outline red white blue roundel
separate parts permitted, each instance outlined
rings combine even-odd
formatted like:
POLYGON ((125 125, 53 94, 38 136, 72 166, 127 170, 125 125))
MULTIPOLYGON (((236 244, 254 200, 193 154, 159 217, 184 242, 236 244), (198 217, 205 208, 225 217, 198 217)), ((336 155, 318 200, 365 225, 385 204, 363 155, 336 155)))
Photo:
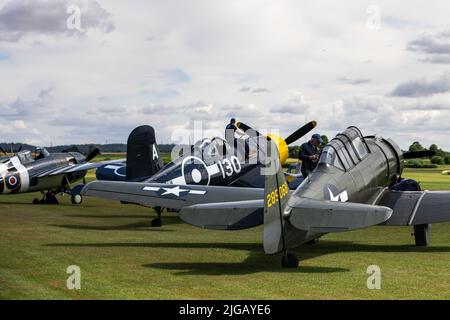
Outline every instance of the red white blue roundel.
POLYGON ((5 180, 7 188, 9 189, 13 189, 17 188, 20 184, 20 175, 16 174, 11 175, 7 176, 6 176, 5 180))

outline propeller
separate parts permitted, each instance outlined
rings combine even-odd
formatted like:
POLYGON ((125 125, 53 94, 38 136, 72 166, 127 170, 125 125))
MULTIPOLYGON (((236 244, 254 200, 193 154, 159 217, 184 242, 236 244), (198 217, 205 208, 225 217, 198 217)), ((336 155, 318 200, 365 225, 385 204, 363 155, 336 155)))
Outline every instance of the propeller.
MULTIPOLYGON (((11 154, 15 155, 13 156, 17 155, 22 149, 23 147, 22 145, 18 148, 20 149, 14 150, 13 149, 12 144, 11 146, 11 154)), ((1 151, 6 154, 6 153, 2 148, 0 151, 1 151)))
POLYGON ((86 157, 86 162, 88 162, 92 160, 97 156, 100 154, 100 149, 96 148, 94 150, 89 153, 86 157))
POLYGON ((433 151, 429 150, 426 150, 422 151, 415 151, 407 152, 403 153, 403 158, 406 159, 413 159, 420 158, 433 157, 436 153, 433 151))
POLYGON ((301 138, 316 127, 317 126, 317 122, 315 121, 311 121, 293 133, 285 139, 285 141, 288 145, 293 143, 297 141, 297 140, 301 138))
MULTIPOLYGON (((280 157, 280 162, 283 163, 287 160, 288 156, 288 145, 293 143, 305 135, 316 127, 317 123, 316 121, 311 121, 300 128, 285 139, 273 134, 268 134, 267 139, 273 140, 277 145, 280 157)), ((237 127, 245 132, 251 129, 259 135, 261 135, 259 132, 247 125, 239 121, 236 125, 237 127)))
MULTIPOLYGON (((317 126, 317 122, 315 121, 311 121, 300 128, 285 139, 283 140, 285 141, 287 145, 292 144, 312 130, 317 126)), ((258 135, 262 135, 259 132, 247 125, 239 121, 236 125, 237 127, 245 132, 250 129, 257 133, 258 135)))
POLYGON ((5 155, 7 155, 6 151, 1 147, 0 146, 0 151, 5 155))

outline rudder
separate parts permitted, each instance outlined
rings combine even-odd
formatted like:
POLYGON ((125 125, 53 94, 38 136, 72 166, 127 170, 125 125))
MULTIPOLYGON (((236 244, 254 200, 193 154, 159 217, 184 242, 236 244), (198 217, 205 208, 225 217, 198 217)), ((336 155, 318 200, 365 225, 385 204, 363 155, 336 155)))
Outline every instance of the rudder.
POLYGON ((126 181, 142 181, 148 179, 156 173, 162 168, 163 164, 158 146, 157 145, 154 128, 147 125, 136 127, 129 135, 127 143, 127 158, 126 177, 126 181))

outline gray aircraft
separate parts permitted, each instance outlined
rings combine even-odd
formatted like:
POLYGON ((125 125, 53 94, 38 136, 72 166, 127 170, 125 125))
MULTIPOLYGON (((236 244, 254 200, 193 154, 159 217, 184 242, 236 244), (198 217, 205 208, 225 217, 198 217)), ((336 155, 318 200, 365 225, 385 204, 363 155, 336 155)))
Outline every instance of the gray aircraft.
POLYGON ((32 152, 28 150, 20 150, 15 155, 2 157, 0 160, 0 195, 34 192, 40 191, 44 194, 42 199, 34 199, 33 204, 58 204, 56 193, 65 193, 71 195, 72 204, 80 204, 82 201, 82 197, 79 192, 82 186, 73 188, 73 184, 78 181, 83 180, 88 170, 102 166, 108 163, 114 163, 115 161, 88 163, 99 154, 99 149, 94 149, 89 155, 85 156, 78 152, 54 153, 49 153, 45 148, 37 152, 35 157, 32 152))
MULTIPOLYGON (((98 169, 96 174, 98 180, 105 180, 100 184, 90 185, 90 193, 99 186, 97 196, 121 201, 125 203, 141 204, 154 207, 159 217, 152 221, 152 226, 157 227, 162 225, 161 216, 163 208, 179 210, 179 206, 152 205, 145 199, 138 198, 127 192, 115 192, 119 190, 132 189, 139 185, 134 182, 179 185, 193 185, 226 186, 245 188, 264 188, 264 177, 260 175, 260 169, 264 161, 267 138, 243 123, 238 123, 239 128, 246 133, 245 138, 237 139, 229 142, 219 137, 201 140, 188 148, 182 151, 181 155, 163 167, 153 127, 147 126, 140 126, 132 131, 127 141, 127 159, 126 163, 109 164, 98 169)), ((315 121, 311 121, 297 130, 285 139, 275 135, 271 135, 280 150, 280 161, 284 162, 288 156, 288 145, 296 141, 317 126, 315 121)), ((262 224, 263 216, 261 211, 245 221, 228 227, 238 229, 262 224)), ((177 195, 177 188, 173 191, 161 189, 157 191, 165 195, 170 194, 177 195)), ((289 178, 293 180, 297 177, 292 173, 289 178)))
POLYGON ((204 228, 215 229, 235 229, 234 226, 245 226, 244 221, 251 219, 256 214, 263 212, 264 235, 264 249, 267 254, 283 253, 282 267, 298 267, 298 259, 287 250, 299 245, 319 238, 327 233, 349 231, 377 225, 400 226, 413 226, 416 245, 425 247, 429 242, 429 224, 450 221, 450 191, 422 191, 416 181, 402 179, 403 159, 407 159, 431 156, 432 152, 403 152, 392 140, 374 136, 363 136, 358 128, 350 127, 342 133, 337 135, 323 150, 317 167, 301 184, 295 191, 289 190, 280 164, 278 152, 272 141, 268 143, 268 151, 270 161, 266 162, 265 189, 210 186, 198 186, 146 183, 104 186, 101 182, 92 182, 83 189, 82 194, 116 199, 122 197, 143 203, 181 209, 180 218, 187 223, 204 228))

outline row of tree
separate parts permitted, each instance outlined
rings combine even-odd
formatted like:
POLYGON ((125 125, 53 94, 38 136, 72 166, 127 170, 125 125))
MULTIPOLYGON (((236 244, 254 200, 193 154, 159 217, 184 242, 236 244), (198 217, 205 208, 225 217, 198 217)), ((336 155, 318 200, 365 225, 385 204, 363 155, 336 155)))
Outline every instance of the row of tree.
POLYGON ((434 151, 436 155, 431 158, 431 163, 437 165, 450 164, 450 152, 447 152, 438 147, 436 144, 432 144, 428 149, 423 147, 418 141, 416 141, 409 147, 409 151, 422 151, 427 150, 434 151))
MULTIPOLYGON (((431 164, 421 159, 416 159, 410 160, 405 162, 405 165, 409 167, 435 167, 438 165, 450 164, 450 152, 445 151, 440 148, 435 144, 433 144, 428 148, 423 147, 417 140, 409 147, 409 151, 419 151, 430 150, 435 152, 435 156, 430 159, 431 164)), ((290 146, 289 149, 289 158, 297 158, 301 148, 300 146, 290 146)), ((325 145, 330 141, 326 135, 321 135, 324 142, 323 145, 325 145)))

